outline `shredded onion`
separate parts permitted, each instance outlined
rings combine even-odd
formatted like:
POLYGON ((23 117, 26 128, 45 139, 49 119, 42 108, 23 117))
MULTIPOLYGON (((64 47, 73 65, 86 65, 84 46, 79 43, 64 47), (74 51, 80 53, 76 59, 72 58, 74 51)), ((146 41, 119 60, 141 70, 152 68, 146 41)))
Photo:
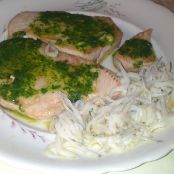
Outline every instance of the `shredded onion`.
MULTIPOLYGON (((48 147, 47 154, 52 155, 60 159, 74 159, 82 157, 96 158, 113 153, 119 153, 134 147, 143 142, 148 140, 153 141, 153 133, 164 126, 171 119, 174 114, 172 108, 168 106, 168 101, 173 100, 174 102, 174 77, 166 65, 159 60, 159 61, 152 65, 143 69, 140 73, 127 73, 123 71, 123 78, 126 78, 126 84, 122 82, 122 86, 119 89, 122 95, 120 98, 114 99, 108 96, 103 98, 101 97, 94 97, 86 101, 80 100, 73 104, 65 95, 61 94, 63 99, 63 103, 65 110, 57 114, 56 118, 53 123, 53 130, 56 134, 56 141, 48 147)), ((160 140, 156 141, 160 143, 160 140)))

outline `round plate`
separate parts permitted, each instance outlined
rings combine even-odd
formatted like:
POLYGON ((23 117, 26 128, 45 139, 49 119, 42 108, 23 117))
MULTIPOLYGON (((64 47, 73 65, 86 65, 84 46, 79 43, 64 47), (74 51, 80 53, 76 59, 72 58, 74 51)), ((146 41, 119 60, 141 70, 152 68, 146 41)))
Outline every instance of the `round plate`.
MULTIPOLYGON (((48 172, 53 172, 55 171, 69 174, 70 173, 82 174, 88 173, 92 174, 101 173, 112 171, 120 171, 130 169, 149 161, 157 159, 163 156, 173 149, 174 145, 174 135, 170 133, 174 131, 174 126, 168 126, 156 134, 153 141, 144 144, 130 151, 121 154, 108 156, 101 159, 84 159, 69 161, 58 160, 49 158, 45 156, 44 151, 47 145, 53 141, 55 137, 55 135, 33 129, 15 121, 2 112, 0 115, 0 137, 1 141, 0 146, 0 159, 18 167, 26 168, 30 168, 41 171, 48 172)), ((71 0, 73 1, 65 0, 64 1, 58 0, 32 0, 28 1, 16 0, 0 0, 0 32, 2 32, 7 25, 8 21, 16 14, 22 11, 60 10, 73 11, 89 11, 87 12, 82 12, 89 15, 100 15, 92 12, 92 11, 111 16, 124 33, 123 41, 129 38, 140 31, 149 28, 153 28, 153 44, 158 56, 162 56, 171 60, 172 60, 174 53, 173 45, 174 45, 173 33, 174 29, 174 15, 168 10, 147 0, 88 0, 71 0)), ((114 70, 111 59, 109 57, 104 63, 104 65, 114 70)))

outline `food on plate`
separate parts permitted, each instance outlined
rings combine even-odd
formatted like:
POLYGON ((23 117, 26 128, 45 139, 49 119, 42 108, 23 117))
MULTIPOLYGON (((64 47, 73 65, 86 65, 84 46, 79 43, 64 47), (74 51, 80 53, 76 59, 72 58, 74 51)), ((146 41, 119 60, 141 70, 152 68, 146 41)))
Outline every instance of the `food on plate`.
MULTIPOLYGON (((110 95, 114 96, 119 94, 114 89, 118 87, 120 82, 116 75, 109 70, 101 67, 99 65, 89 64, 89 61, 83 60, 75 57, 67 56, 63 53, 57 53, 53 57, 49 56, 50 52, 45 43, 43 44, 40 40, 36 40, 29 38, 14 37, 14 38, 0 42, 0 105, 7 109, 14 110, 33 118, 40 119, 45 119, 54 116, 58 110, 64 109, 59 92, 65 93, 72 102, 74 102, 82 98, 89 97, 94 94, 101 96, 110 95)), ((50 55, 54 55, 52 51, 50 55)))
POLYGON ((100 16, 94 16, 94 17, 81 14, 73 14, 61 11, 47 11, 45 12, 23 12, 17 15, 9 22, 8 27, 8 37, 11 38, 14 33, 21 35, 26 34, 26 37, 38 38, 47 43, 51 43, 52 44, 61 51, 73 55, 78 56, 82 58, 96 62, 100 62, 104 57, 110 53, 119 46, 122 36, 122 32, 116 24, 112 20, 110 17, 100 16))
POLYGON ((144 66, 150 65, 156 61, 156 56, 154 51, 153 46, 151 43, 151 35, 152 31, 153 30, 149 29, 148 30, 141 32, 136 35, 132 38, 128 40, 126 40, 124 44, 118 49, 114 58, 114 63, 116 66, 118 61, 121 62, 121 63, 126 70, 127 71, 138 72, 144 66))
POLYGON ((73 14, 65 12, 50 12, 23 12, 14 17, 9 23, 8 28, 8 39, 0 43, 0 105, 6 109, 13 110, 38 120, 44 120, 50 117, 49 131, 56 134, 54 142, 50 144, 46 151, 47 155, 55 157, 59 159, 70 159, 88 157, 101 157, 109 154, 122 152, 130 149, 147 140, 154 141, 161 141, 153 139, 153 133, 168 124, 173 115, 174 107, 174 77, 171 71, 171 67, 165 64, 161 59, 157 59, 151 41, 151 29, 139 33, 124 43, 116 52, 114 58, 114 62, 119 70, 116 75, 110 70, 98 64, 104 56, 116 49, 119 45, 122 37, 122 32, 109 17, 99 16, 92 17, 80 14, 73 14))
POLYGON ((66 96, 62 95, 65 110, 58 114, 53 122, 52 130, 56 133, 55 141, 49 146, 46 152, 46 155, 60 159, 74 159, 87 157, 90 158, 98 158, 112 154, 122 153, 136 147, 144 142, 154 142, 159 143, 162 141, 153 135, 155 133, 168 125, 173 119, 174 106, 172 106, 172 101, 174 101, 174 77, 170 70, 169 66, 165 64, 160 60, 147 67, 143 67, 140 73, 125 72, 122 67, 122 80, 128 83, 122 83, 118 89, 121 95, 116 100, 108 96, 102 97, 96 97, 89 100, 88 101, 80 100, 73 104, 66 96))

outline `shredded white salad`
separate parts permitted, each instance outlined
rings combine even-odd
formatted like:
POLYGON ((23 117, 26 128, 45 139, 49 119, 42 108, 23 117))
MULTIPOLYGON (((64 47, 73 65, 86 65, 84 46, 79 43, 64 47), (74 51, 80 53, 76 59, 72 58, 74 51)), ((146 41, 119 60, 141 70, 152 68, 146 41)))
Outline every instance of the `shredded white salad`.
POLYGON ((113 153, 119 153, 132 148, 144 141, 159 141, 153 139, 153 133, 160 128, 164 127, 172 117, 174 114, 174 76, 171 72, 170 64, 165 64, 160 60, 154 64, 143 69, 138 73, 126 73, 120 64, 120 67, 122 76, 121 81, 121 86, 117 89, 121 94, 118 98, 114 99, 109 96, 103 97, 94 97, 84 101, 80 100, 73 104, 66 96, 62 94, 63 102, 65 109, 64 111, 57 113, 57 117, 54 119, 52 129, 56 134, 55 142, 50 145, 47 150, 47 155, 56 157, 60 159, 75 159, 83 157, 97 158, 113 153))

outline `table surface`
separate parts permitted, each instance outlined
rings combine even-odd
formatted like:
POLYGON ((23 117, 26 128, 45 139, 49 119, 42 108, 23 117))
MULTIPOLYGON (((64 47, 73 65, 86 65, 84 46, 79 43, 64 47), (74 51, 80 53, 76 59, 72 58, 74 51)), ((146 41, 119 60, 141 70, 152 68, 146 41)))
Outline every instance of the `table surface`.
MULTIPOLYGON (((174 150, 168 154, 164 157, 160 159, 150 162, 149 162, 131 170, 126 171, 122 172, 112 172, 108 174, 165 174, 173 174, 174 172, 174 150)), ((12 166, 2 161, 0 161, 0 173, 5 174, 11 174, 13 171, 13 174, 45 174, 40 172, 32 170, 33 169, 23 169, 22 166, 19 168, 14 167, 16 166, 12 166)), ((173 12, 174 12, 174 0, 153 0, 153 1, 165 6, 168 8, 173 12)))

